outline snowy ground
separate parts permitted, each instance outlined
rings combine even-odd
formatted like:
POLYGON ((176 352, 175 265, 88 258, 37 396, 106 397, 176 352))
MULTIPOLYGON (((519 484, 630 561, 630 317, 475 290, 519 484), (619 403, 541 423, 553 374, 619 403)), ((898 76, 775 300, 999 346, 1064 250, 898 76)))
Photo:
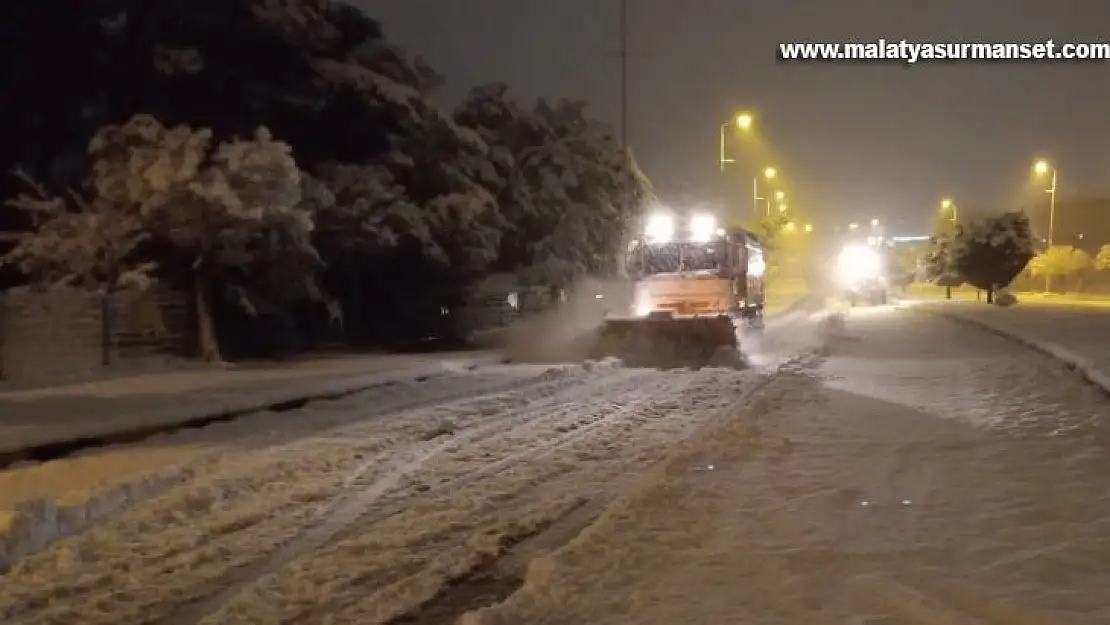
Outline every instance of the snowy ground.
POLYGON ((62 480, 100 480, 57 499, 81 500, 115 480, 143 486, 117 489, 116 507, 86 529, 19 560, 0 580, 0 623, 327 624, 494 625, 703 623, 1046 624, 1110 623, 1110 497, 1105 496, 1107 400, 1058 364, 994 335, 938 317, 885 308, 853 310, 842 328, 804 312, 776 323, 753 346, 756 370, 653 371, 612 366, 489 366, 370 392, 1 474, 0 494, 18 485, 44 493, 62 480), (839 335, 816 353, 817 336, 839 335))
MULTIPOLYGON (((753 389, 768 383, 770 369, 673 371, 627 369, 611 362, 578 366, 494 365, 451 371, 289 411, 250 416, 232 422, 0 472, 0 509, 19 508, 6 530, 9 571, 0 576, 0 623, 58 623, 387 623, 412 612, 428 619, 427 605, 444 589, 491 564, 516 567, 504 579, 519 575, 528 559, 565 543, 681 441, 700 427, 726 421, 753 389)), ((813 326, 800 314, 782 344, 798 350, 815 348, 813 326)), ((488 597, 466 608, 494 602, 508 591, 500 579, 488 597)), ((444 610, 456 616, 466 609, 450 605, 444 610)), ((772 369, 783 357, 764 359, 772 369)))
POLYGON ((931 302, 923 304, 926 308, 966 318, 1068 354, 1069 358, 1083 363, 1083 367, 1092 369, 1110 379, 1110 307, 1104 302, 1060 302, 1034 299, 1021 301, 1017 306, 1002 308, 967 302, 931 302))
POLYGON ((1105 484, 1109 466, 1105 418, 1110 412, 1108 400, 1058 364, 1004 339, 941 318, 883 308, 854 310, 823 364, 775 379, 745 414, 701 433, 662 464, 640 489, 611 505, 597 522, 562 550, 531 563, 523 588, 502 603, 465 616, 465 625, 554 624, 868 623, 875 624, 1090 624, 1110 622, 1110 501, 1105 484))

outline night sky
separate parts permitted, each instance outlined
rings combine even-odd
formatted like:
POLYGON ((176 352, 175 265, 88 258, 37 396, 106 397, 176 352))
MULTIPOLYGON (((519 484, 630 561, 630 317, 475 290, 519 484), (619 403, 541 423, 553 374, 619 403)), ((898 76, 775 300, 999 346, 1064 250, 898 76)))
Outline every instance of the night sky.
MULTIPOLYGON (((749 198, 753 170, 767 163, 781 168, 790 204, 823 225, 880 217, 897 232, 923 232, 942 197, 951 196, 969 211, 1041 206, 1045 201, 1029 181, 1033 157, 1044 156, 1059 166, 1061 196, 1110 196, 1110 62, 920 64, 910 67, 889 64, 783 63, 777 60, 777 43, 792 41, 901 40, 971 42, 986 41, 1110 42, 1110 3, 1103 0, 932 0, 925 2, 878 0, 783 0, 763 2, 724 0, 630 0, 630 143, 664 199, 675 204, 749 198), (739 146, 746 155, 724 175, 717 168, 719 125, 741 107, 756 112, 760 143, 739 146)), ((449 79, 444 104, 455 102, 473 84, 503 80, 520 99, 572 97, 591 100, 595 116, 617 123, 619 111, 618 11, 616 0, 353 0, 384 25, 388 37, 425 58, 449 79)))

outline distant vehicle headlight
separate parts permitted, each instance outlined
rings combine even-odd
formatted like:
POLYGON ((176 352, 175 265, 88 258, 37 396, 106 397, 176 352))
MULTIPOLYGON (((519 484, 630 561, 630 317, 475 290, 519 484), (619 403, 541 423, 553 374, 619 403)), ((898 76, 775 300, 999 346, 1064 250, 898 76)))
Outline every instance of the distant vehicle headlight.
POLYGON ((837 267, 838 276, 841 281, 849 284, 881 277, 882 271, 882 259, 877 251, 867 246, 858 245, 848 247, 843 250, 838 258, 837 267))

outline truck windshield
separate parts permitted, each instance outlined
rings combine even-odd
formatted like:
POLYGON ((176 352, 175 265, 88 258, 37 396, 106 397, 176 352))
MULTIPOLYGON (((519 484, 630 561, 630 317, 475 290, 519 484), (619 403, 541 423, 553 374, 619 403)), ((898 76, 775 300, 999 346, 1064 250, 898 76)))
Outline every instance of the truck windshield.
POLYGON ((634 251, 631 265, 640 267, 646 275, 687 271, 718 271, 727 260, 725 246, 720 242, 707 243, 673 242, 661 244, 649 244, 634 251))

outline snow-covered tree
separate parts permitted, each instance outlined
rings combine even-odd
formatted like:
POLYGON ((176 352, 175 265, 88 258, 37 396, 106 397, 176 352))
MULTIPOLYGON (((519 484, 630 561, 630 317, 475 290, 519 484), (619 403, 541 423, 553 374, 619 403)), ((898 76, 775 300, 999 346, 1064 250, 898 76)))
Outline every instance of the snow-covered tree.
POLYGON ((23 272, 43 283, 72 285, 95 289, 107 294, 121 287, 146 287, 153 267, 151 263, 134 262, 133 252, 148 237, 138 213, 100 198, 88 201, 76 192, 70 194, 70 201, 50 195, 43 186, 20 171, 17 175, 28 185, 28 191, 9 201, 8 205, 30 214, 33 226, 31 230, 11 234, 5 238, 14 240, 15 246, 0 258, 0 262, 18 265, 23 272))
MULTIPOLYGON (((13 263, 26 275, 39 282, 52 285, 71 285, 95 290, 100 294, 102 323, 107 324, 111 294, 121 288, 146 288, 155 264, 136 260, 134 251, 147 237, 141 218, 133 208, 112 203, 98 197, 89 201, 76 192, 70 193, 70 202, 50 195, 43 186, 20 171, 19 176, 28 187, 28 191, 9 201, 8 205, 30 214, 32 228, 3 237, 14 241, 14 246, 0 257, 0 264, 13 263)), ((102 344, 102 364, 108 364, 108 344, 106 340, 102 344)))
POLYGON ((508 98, 506 86, 496 84, 475 88, 455 112, 456 121, 474 130, 489 148, 489 172, 480 179, 495 194, 508 229, 499 249, 498 265, 502 270, 518 272, 524 280, 558 286, 583 273, 618 273, 632 222, 652 194, 651 185, 630 153, 619 148, 611 129, 586 117, 584 103, 565 101, 554 104, 541 101, 529 112, 508 98))
POLYGON ((137 213, 147 228, 172 244, 187 263, 193 277, 199 327, 199 348, 204 360, 217 361, 221 358, 211 308, 212 285, 218 283, 235 293, 244 309, 253 313, 259 310, 261 286, 270 283, 270 293, 316 295, 312 271, 319 262, 310 240, 312 225, 310 213, 302 208, 302 179, 288 145, 274 140, 266 129, 259 129, 252 140, 235 140, 212 147, 211 131, 179 126, 168 129, 151 116, 137 116, 120 126, 105 126, 89 144, 93 163, 93 185, 102 201, 137 213))
POLYGON ((1110 244, 1103 244, 1100 248, 1094 261, 1096 270, 1110 270, 1110 244))
POLYGON ((1033 257, 1027 266, 1031 275, 1037 277, 1052 277, 1069 278, 1074 277, 1078 279, 1078 289, 1082 288, 1082 273, 1094 267, 1094 261, 1088 253, 1075 247, 1064 245, 1054 245, 1049 247, 1043 252, 1033 257))
POLYGON ((994 292, 998 289, 1008 286, 1034 256, 1034 243, 1028 218, 1023 212, 1015 211, 958 224, 951 248, 951 257, 954 268, 972 285, 987 292, 987 303, 993 303, 994 292))
POLYGON ((931 237, 924 257, 926 280, 946 289, 946 298, 951 300, 951 289, 962 285, 966 281, 960 274, 956 266, 953 255, 953 235, 941 233, 931 237))
MULTIPOLYGON (((361 300, 360 291, 391 304, 366 308, 352 318, 370 328, 384 324, 375 312, 418 300, 433 302, 435 313, 491 271, 510 271, 550 285, 584 273, 619 272, 624 240, 651 190, 631 153, 620 149, 610 128, 589 119, 582 103, 563 102, 519 107, 496 88, 469 99, 452 115, 437 107, 432 96, 444 79, 419 58, 388 40, 377 22, 349 4, 328 0, 200 0, 190 3, 40 1, 4 4, 0 43, 9 57, 22 59, 0 101, 3 110, 0 170, 23 166, 52 192, 79 185, 91 168, 95 192, 81 195, 115 209, 134 212, 153 240, 141 249, 170 280, 191 279, 207 314, 200 316, 205 356, 216 357, 212 317, 224 319, 226 292, 236 295, 244 310, 312 322, 292 300, 319 295, 310 277, 317 272, 328 292, 345 303, 361 300), (283 152, 269 136, 253 137, 262 125, 293 148, 283 152), (60 56, 41 52, 73 45, 88 53, 60 56), (62 76, 66 81, 42 81, 41 76, 62 76)), ((15 195, 14 187, 2 189, 1 198, 15 195)))
POLYGON ((397 245, 403 236, 431 245, 432 237, 420 208, 411 201, 386 167, 378 165, 329 164, 318 171, 319 178, 333 199, 316 213, 316 238, 318 247, 328 262, 337 266, 351 266, 379 259, 397 245))

